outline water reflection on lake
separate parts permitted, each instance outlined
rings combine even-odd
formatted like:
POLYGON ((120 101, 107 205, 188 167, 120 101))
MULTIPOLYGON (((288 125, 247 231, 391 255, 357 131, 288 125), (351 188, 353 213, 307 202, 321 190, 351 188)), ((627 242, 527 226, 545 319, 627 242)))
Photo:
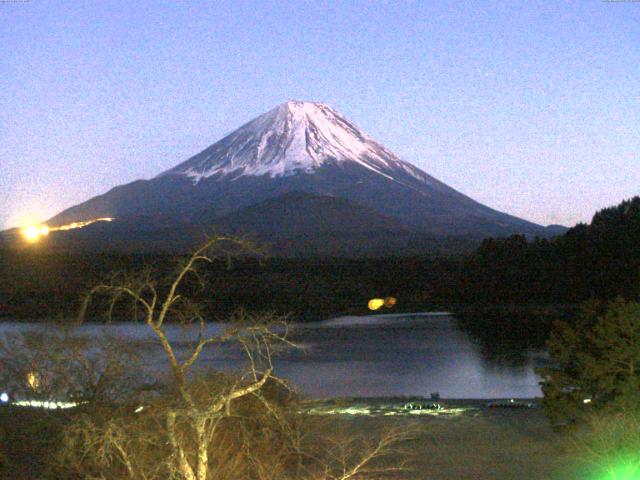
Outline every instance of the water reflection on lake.
MULTIPOLYGON (((296 326, 292 339, 305 348, 282 352, 275 361, 276 374, 289 380, 302 392, 313 397, 360 396, 428 395, 438 391, 443 398, 500 398, 540 396, 539 379, 533 371, 536 362, 544 360, 543 352, 523 353, 515 363, 505 356, 504 363, 498 357, 488 361, 482 353, 482 348, 465 333, 456 328, 455 319, 450 315, 424 313, 408 315, 381 315, 362 317, 345 317, 312 324, 296 326)), ((140 345, 148 366, 166 366, 162 353, 145 325, 135 324, 97 325, 93 324, 80 327, 86 334, 99 334, 106 329, 140 345)), ((200 365, 228 369, 238 366, 241 355, 237 349, 228 347, 211 347, 202 354, 200 365)), ((194 332, 178 326, 170 326, 170 337, 182 347, 184 355, 194 332)), ((0 323, 0 333, 30 329, 53 328, 44 325, 0 323)), ((210 325, 211 334, 220 327, 210 325)))

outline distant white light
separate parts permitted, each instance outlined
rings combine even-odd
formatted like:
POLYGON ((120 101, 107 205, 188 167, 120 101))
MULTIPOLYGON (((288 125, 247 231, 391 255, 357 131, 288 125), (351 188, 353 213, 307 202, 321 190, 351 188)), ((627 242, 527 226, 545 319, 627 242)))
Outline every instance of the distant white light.
POLYGON ((73 408, 81 404, 80 403, 74 402, 48 401, 30 400, 15 401, 14 404, 18 406, 38 408, 51 409, 64 409, 73 408))
POLYGON ((138 413, 144 410, 144 406, 140 406, 135 409, 134 413, 138 413))
POLYGON ((7 393, 6 392, 2 392, 4 393, 0 394, 0 402, 5 403, 7 403, 9 401, 9 397, 7 393))
POLYGON ((583 401, 584 404, 588 404, 591 403, 592 399, 590 398, 585 398, 583 401))

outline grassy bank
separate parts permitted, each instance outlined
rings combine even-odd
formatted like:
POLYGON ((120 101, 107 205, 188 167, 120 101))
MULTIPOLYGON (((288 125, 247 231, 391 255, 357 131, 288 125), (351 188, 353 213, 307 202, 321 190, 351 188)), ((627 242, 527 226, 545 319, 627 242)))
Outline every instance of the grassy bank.
MULTIPOLYGON (((544 479, 581 480, 589 477, 577 469, 574 456, 563 447, 563 437, 552 431, 540 408, 507 409, 501 408, 488 408, 485 400, 442 401, 448 409, 438 415, 406 411, 401 408, 402 401, 352 399, 304 403, 305 410, 331 419, 332 425, 344 430, 373 437, 388 428, 417 429, 416 437, 402 446, 410 457, 411 470, 397 475, 397 479, 430 480, 495 479, 506 480, 540 480, 544 479), (390 414, 392 402, 396 407, 396 414, 390 414), (352 415, 343 413, 351 408, 352 415)), ((45 478, 46 466, 56 442, 59 429, 64 422, 65 414, 46 413, 22 408, 2 407, 0 411, 0 427, 4 433, 3 444, 5 456, 0 478, 11 479, 45 478)))
MULTIPOLYGON (((441 402, 446 408, 441 414, 396 409, 397 414, 390 414, 389 401, 380 409, 380 401, 365 401, 361 400, 333 400, 326 402, 312 402, 313 406, 320 411, 351 411, 356 413, 339 415, 349 428, 371 436, 388 428, 417 428, 419 435, 404 446, 404 450, 410 452, 413 469, 400 478, 419 480, 454 480, 487 479, 514 480, 582 480, 589 478, 579 469, 576 455, 567 450, 562 436, 552 430, 541 408, 533 401, 535 408, 488 408, 488 400, 448 400, 441 402), (369 403, 369 414, 361 407, 369 403)), ((402 402, 395 402, 395 406, 401 406, 402 402)))

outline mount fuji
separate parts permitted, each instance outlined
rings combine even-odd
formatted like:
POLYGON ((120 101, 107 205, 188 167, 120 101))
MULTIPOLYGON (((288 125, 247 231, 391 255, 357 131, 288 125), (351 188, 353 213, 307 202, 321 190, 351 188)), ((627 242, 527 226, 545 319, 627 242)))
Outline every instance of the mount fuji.
POLYGON ((64 211, 50 219, 46 224, 55 226, 105 217, 116 218, 111 224, 86 228, 104 240, 104 245, 135 245, 127 239, 144 239, 145 247, 192 244, 203 231, 219 230, 256 235, 282 242, 299 251, 318 248, 317 238, 344 240, 358 251, 356 237, 366 243, 375 237, 378 247, 387 244, 393 249, 401 248, 397 238, 423 236, 434 238, 466 236, 475 239, 519 233, 529 236, 548 236, 558 232, 484 206, 441 182, 392 153, 330 107, 321 103, 289 101, 252 120, 196 155, 149 180, 140 180, 114 188, 103 194, 64 211))

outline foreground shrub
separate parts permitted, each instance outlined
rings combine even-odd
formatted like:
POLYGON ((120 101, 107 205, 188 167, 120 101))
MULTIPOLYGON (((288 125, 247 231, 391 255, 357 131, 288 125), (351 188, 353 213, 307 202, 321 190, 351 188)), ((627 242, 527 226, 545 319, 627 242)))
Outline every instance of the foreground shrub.
MULTIPOLYGON (((289 478, 298 473, 295 469, 301 450, 293 433, 301 429, 304 417, 299 414, 294 397, 275 385, 266 386, 260 396, 249 396, 229 405, 223 415, 207 414, 205 410, 198 412, 182 406, 180 394, 168 394, 142 406, 108 407, 92 408, 78 414, 64 430, 62 449, 58 457, 58 475, 85 478, 184 478, 176 452, 182 452, 185 462, 196 465, 200 447, 197 429, 200 414, 206 417, 207 472, 215 472, 216 479, 249 478, 264 478, 267 471, 274 478, 289 478)), ((225 376, 222 380, 216 375, 190 382, 186 385, 195 401, 205 406, 229 386, 224 384, 239 380, 225 376)))

